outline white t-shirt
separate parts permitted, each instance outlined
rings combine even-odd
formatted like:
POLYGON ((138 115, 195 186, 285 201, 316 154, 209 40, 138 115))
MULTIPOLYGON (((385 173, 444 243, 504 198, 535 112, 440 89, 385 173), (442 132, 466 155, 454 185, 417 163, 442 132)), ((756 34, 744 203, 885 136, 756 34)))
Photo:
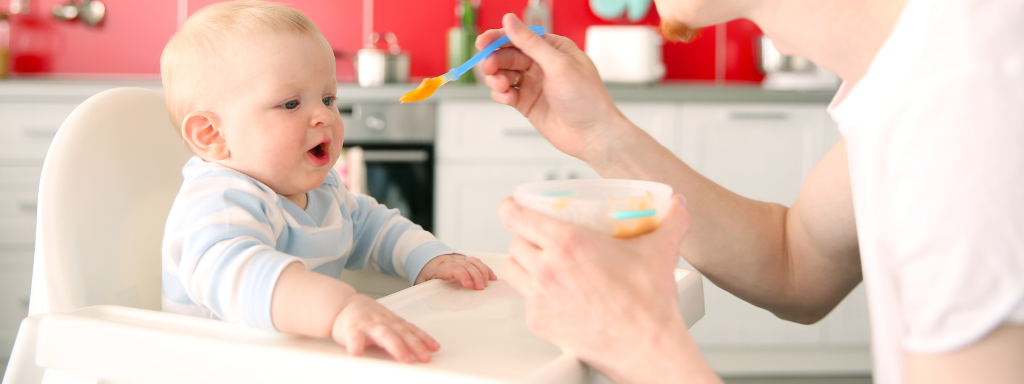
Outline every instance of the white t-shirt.
POLYGON ((869 300, 876 384, 903 383, 905 353, 945 353, 973 344, 1004 323, 1024 323, 1024 1, 909 0, 893 31, 873 61, 867 74, 854 87, 844 84, 828 109, 846 140, 863 270, 869 300))

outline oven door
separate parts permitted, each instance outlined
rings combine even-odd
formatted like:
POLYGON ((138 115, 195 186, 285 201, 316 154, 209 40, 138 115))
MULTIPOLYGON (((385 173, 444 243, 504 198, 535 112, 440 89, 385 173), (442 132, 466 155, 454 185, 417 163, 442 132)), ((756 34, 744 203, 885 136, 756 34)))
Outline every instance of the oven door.
POLYGON ((403 144, 362 144, 354 145, 362 148, 366 166, 366 193, 389 208, 398 209, 402 215, 429 232, 433 230, 434 210, 433 204, 434 200, 434 148, 432 144, 403 144))

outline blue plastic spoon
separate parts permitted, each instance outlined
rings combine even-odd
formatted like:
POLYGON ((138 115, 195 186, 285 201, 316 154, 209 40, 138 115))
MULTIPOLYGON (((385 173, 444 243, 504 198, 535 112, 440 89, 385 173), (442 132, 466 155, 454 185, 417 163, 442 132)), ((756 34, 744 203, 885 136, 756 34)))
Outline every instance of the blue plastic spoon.
MULTIPOLYGON (((441 76, 432 78, 424 79, 418 87, 412 91, 407 93, 400 98, 401 103, 422 101, 430 96, 442 85, 450 81, 456 80, 462 75, 478 63, 502 46, 510 42, 506 34, 490 44, 478 53, 461 65, 448 71, 447 73, 441 76)), ((545 28, 540 26, 530 26, 529 29, 540 35, 546 34, 545 28)))

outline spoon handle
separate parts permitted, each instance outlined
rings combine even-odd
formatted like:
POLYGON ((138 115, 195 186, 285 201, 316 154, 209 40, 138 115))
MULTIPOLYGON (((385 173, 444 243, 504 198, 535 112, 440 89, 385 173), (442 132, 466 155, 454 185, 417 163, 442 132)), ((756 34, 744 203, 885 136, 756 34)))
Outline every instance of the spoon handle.
MULTIPOLYGON (((510 41, 506 34, 490 44, 478 53, 461 65, 448 71, 445 75, 446 81, 453 81, 458 79, 463 74, 496 50, 510 41)), ((529 29, 540 35, 542 35, 546 33, 545 27, 540 26, 530 26, 529 29)))

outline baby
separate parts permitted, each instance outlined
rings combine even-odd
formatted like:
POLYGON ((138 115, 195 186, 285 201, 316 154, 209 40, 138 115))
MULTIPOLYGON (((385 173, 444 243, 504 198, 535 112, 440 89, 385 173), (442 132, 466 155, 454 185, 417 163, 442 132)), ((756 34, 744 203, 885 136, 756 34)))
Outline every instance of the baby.
POLYGON ((239 1, 213 4, 192 15, 165 47, 161 60, 162 80, 171 119, 195 156, 183 167, 184 182, 168 216, 162 247, 163 311, 224 320, 294 334, 332 338, 358 356, 366 345, 378 345, 401 362, 427 361, 440 346, 429 335, 338 279, 343 269, 364 269, 409 279, 414 285, 431 279, 459 278, 463 286, 482 289, 497 276, 479 260, 458 254, 418 226, 365 195, 353 195, 342 186, 333 167, 342 149, 344 127, 334 102, 337 88, 333 50, 314 24, 300 12, 278 4, 256 1, 239 1))

